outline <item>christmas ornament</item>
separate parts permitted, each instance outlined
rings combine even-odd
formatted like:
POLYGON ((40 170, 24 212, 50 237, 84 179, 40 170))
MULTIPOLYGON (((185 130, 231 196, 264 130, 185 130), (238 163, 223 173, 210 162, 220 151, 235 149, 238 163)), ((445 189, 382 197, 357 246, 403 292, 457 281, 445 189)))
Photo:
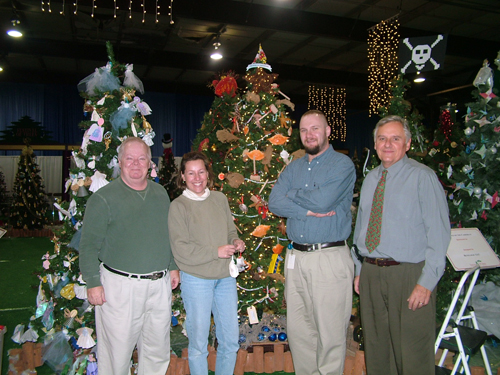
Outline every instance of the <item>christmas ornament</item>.
POLYGON ((473 169, 471 165, 465 165, 462 169, 463 172, 467 174, 469 174, 472 170, 473 169))
POLYGON ((215 94, 220 97, 224 97, 224 94, 228 95, 232 97, 236 96, 237 88, 237 82, 236 80, 237 76, 233 72, 229 72, 228 75, 222 76, 220 80, 216 80, 212 81, 212 85, 215 90, 215 94))
POLYGON ((286 341, 287 337, 286 333, 282 332, 278 334, 278 340, 281 341, 286 341))
POLYGON ((473 82, 474 87, 478 87, 481 85, 487 85, 487 87, 493 87, 493 73, 491 68, 489 68, 489 63, 487 59, 486 58, 483 62, 483 66, 482 67, 477 74, 473 82))
POLYGON ((267 140, 274 145, 282 145, 286 143, 288 141, 289 137, 286 137, 280 134, 277 134, 267 140))
POLYGON ((469 127, 467 127, 464 131, 464 132, 466 136, 470 136, 473 132, 473 129, 469 127))
POLYGON ((270 225, 258 225, 251 234, 252 236, 259 237, 263 237, 268 233, 266 232, 270 229, 270 225))

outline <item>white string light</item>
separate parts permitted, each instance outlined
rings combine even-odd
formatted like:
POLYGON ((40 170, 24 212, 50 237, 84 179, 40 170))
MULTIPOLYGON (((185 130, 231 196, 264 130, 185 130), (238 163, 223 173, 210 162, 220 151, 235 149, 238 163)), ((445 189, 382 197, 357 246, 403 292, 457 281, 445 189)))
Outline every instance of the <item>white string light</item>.
POLYGON ((170 18, 170 24, 174 24, 173 17, 173 0, 171 0, 170 3, 169 7, 169 11, 168 15, 170 18))
POLYGON ((397 77, 398 61, 397 52, 399 44, 399 21, 397 16, 387 20, 383 21, 369 29, 368 44, 368 50, 369 66, 368 70, 369 74, 368 78, 369 82, 369 117, 373 114, 378 114, 378 109, 388 105, 391 93, 389 85, 392 80, 397 77))
POLYGON ((60 15, 63 15, 64 17, 65 13, 65 0, 63 0, 62 3, 62 10, 60 11, 60 15))
POLYGON ((142 23, 146 23, 145 22, 146 11, 145 0, 143 0, 141 6, 143 9, 142 13, 143 13, 142 19, 142 23))
POLYGON ((324 87, 318 88, 312 85, 308 89, 308 109, 315 109, 320 110, 324 113, 329 125, 331 128, 331 134, 329 138, 331 140, 337 139, 342 141, 346 141, 346 91, 344 87, 324 87))

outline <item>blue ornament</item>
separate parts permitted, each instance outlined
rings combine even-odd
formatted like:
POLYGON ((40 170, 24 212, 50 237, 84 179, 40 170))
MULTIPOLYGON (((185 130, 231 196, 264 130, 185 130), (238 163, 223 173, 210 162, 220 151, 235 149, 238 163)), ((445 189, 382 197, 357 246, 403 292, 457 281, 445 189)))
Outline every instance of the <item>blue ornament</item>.
POLYGON ((264 333, 259 333, 257 339, 258 337, 258 341, 264 341, 266 339, 266 335, 262 334, 264 333))
POLYGON ((277 340, 277 335, 275 333, 271 334, 268 338, 269 340, 273 342, 277 340))
POLYGON ((178 320, 176 316, 172 316, 171 321, 173 327, 174 325, 174 327, 178 325, 178 320))
POLYGON ((284 341, 288 338, 287 337, 286 333, 282 332, 278 334, 278 340, 280 341, 284 341))
POLYGON ((465 152, 468 154, 472 153, 471 152, 470 146, 468 145, 467 144, 465 152))
POLYGON ((281 329, 278 327, 274 327, 273 330, 275 332, 281 332, 281 329))
POLYGON ((264 332, 270 332, 270 328, 268 326, 264 326, 260 329, 264 332))
POLYGON ((246 342, 246 336, 244 334, 240 334, 239 337, 238 343, 240 344, 246 342))

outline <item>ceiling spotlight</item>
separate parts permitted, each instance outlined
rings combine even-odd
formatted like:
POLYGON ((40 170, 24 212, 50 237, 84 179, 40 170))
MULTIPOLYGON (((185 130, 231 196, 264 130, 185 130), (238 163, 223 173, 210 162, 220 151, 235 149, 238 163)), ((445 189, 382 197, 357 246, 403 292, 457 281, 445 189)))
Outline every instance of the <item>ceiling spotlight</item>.
POLYGON ((224 58, 219 49, 219 47, 221 46, 221 42, 220 44, 219 39, 215 39, 217 40, 213 43, 214 49, 214 50, 210 56, 212 59, 217 60, 224 58))
POLYGON ((417 75, 415 79, 414 80, 415 83, 420 83, 425 81, 426 80, 425 77, 421 76, 423 77, 420 76, 420 72, 417 72, 417 75))
POLYGON ((19 18, 15 17, 14 16, 11 20, 12 27, 7 30, 7 34, 12 37, 18 38, 23 36, 19 26, 21 22, 20 22, 19 18))

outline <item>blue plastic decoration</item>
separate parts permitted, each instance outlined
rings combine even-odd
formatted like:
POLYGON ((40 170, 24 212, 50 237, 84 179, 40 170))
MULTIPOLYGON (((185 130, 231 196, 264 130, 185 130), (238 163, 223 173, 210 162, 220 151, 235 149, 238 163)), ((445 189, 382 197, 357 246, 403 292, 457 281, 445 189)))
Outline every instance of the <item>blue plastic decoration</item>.
POLYGON ((286 333, 282 332, 278 334, 278 340, 281 341, 286 341, 287 337, 286 333))

